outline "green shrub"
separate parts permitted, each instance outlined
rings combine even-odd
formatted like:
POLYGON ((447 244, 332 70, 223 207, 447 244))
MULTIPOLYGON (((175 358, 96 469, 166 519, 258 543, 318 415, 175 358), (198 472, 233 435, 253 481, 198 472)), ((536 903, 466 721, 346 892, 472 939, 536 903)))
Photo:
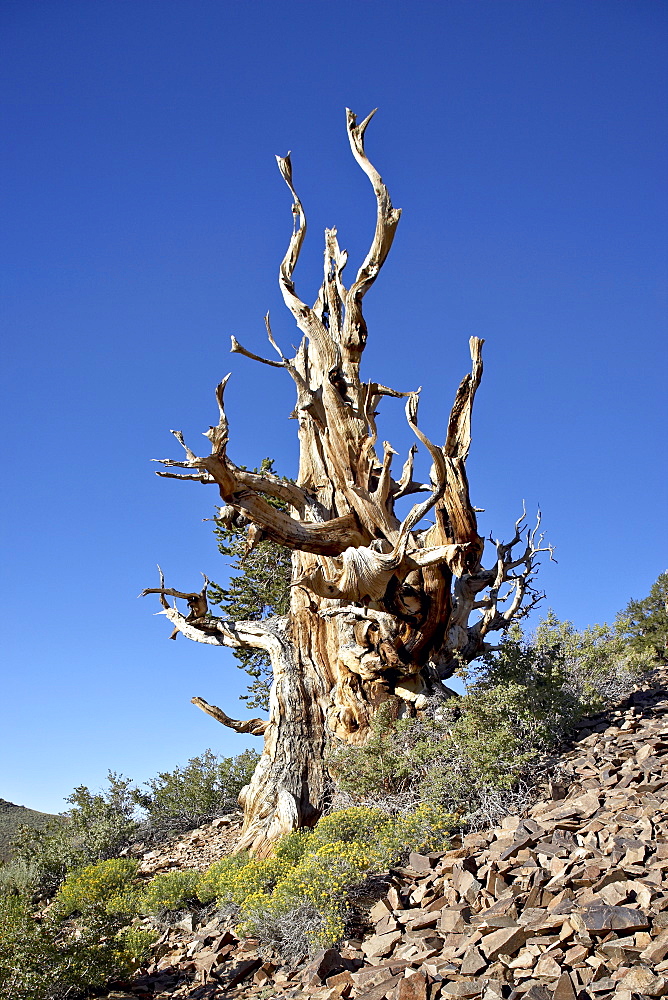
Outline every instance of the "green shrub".
POLYGON ((194 828, 207 822, 236 806, 239 792, 249 782, 259 758, 257 751, 248 750, 236 757, 222 758, 207 749, 202 755, 191 759, 185 767, 178 767, 172 772, 160 773, 158 777, 147 782, 148 792, 134 792, 134 801, 147 812, 147 834, 162 835, 194 828))
POLYGON ((470 688, 465 697, 445 705, 435 730, 439 738, 432 745, 430 755, 424 758, 419 793, 424 801, 438 805, 460 817, 469 817, 478 808, 482 797, 492 789, 498 793, 510 792, 529 763, 548 745, 543 726, 526 711, 528 695, 524 685, 509 683, 489 688, 470 688))
POLYGON ((41 828, 23 827, 12 846, 12 860, 15 876, 22 872, 25 888, 30 881, 30 891, 51 897, 70 869, 116 856, 135 837, 138 828, 134 813, 135 807, 130 780, 109 771, 108 788, 104 793, 92 794, 86 786, 77 787, 66 800, 72 807, 63 817, 53 821, 41 828))
POLYGON ((100 907, 106 910, 110 901, 117 899, 136 887, 137 879, 138 861, 124 858, 115 858, 80 868, 71 872, 60 887, 55 898, 56 911, 61 917, 66 917, 75 912, 85 911, 92 907, 100 907))
POLYGON ((339 789, 359 802, 368 799, 392 797, 416 791, 428 770, 440 759, 447 731, 442 724, 430 718, 394 720, 383 705, 372 721, 372 731, 368 743, 361 747, 340 742, 328 755, 328 765, 339 789))
POLYGON ((111 977, 129 972, 127 958, 117 938, 120 923, 96 910, 89 911, 87 919, 72 925, 62 925, 50 918, 39 922, 32 917, 27 900, 16 896, 0 896, 0 994, 4 1000, 60 1000, 85 993, 92 988, 103 987, 111 977))
POLYGON ((156 875, 148 884, 137 901, 137 908, 141 913, 156 915, 168 910, 177 910, 188 907, 196 902, 198 885, 201 877, 198 871, 175 871, 156 875))
POLYGON ((156 936, 152 929, 127 925, 130 918, 127 907, 120 913, 114 902, 123 894, 136 897, 136 862, 125 859, 109 859, 71 872, 58 891, 54 905, 44 919, 37 920, 32 916, 28 898, 15 895, 0 895, 0 996, 5 1000, 64 1000, 104 986, 110 978, 130 973, 146 955, 156 936))
MULTIPOLYGON (((149 784, 151 795, 143 796, 128 780, 110 772, 108 788, 98 795, 81 785, 67 800, 71 807, 65 815, 40 829, 22 828, 14 845, 12 861, 0 868, 0 995, 3 1000, 62 1000, 103 986, 112 977, 126 974, 141 961, 154 935, 148 928, 128 925, 136 913, 176 908, 195 902, 200 873, 179 873, 157 877, 144 889, 137 877, 137 861, 117 857, 121 850, 148 827, 137 824, 136 806, 146 805, 154 833, 162 821, 167 832, 211 818, 230 806, 253 771, 258 754, 249 751, 239 757, 220 760, 209 752, 149 784), (32 901, 55 895, 57 900, 45 919, 37 921, 31 914, 32 901)), ((256 877, 249 887, 267 884, 256 877)))
POLYGON ((92 794, 86 786, 78 786, 65 800, 73 807, 66 813, 66 827, 77 840, 84 844, 87 852, 100 859, 116 856, 133 838, 137 830, 134 796, 132 781, 110 770, 107 775, 108 788, 101 793, 92 794))
POLYGON ((147 783, 150 792, 142 792, 128 779, 109 771, 107 789, 100 793, 93 793, 85 786, 77 787, 67 799, 71 807, 66 814, 40 828, 22 827, 13 843, 11 864, 0 869, 0 888, 48 897, 53 895, 69 871, 117 856, 125 846, 138 838, 159 840, 172 833, 191 828, 214 818, 235 805, 240 789, 250 780, 258 758, 256 751, 248 750, 236 757, 220 758, 207 749, 204 754, 189 761, 187 765, 162 774, 147 783), (148 819, 140 825, 136 807, 144 808, 148 819))
POLYGON ((0 865, 0 895, 19 895, 30 897, 38 880, 38 871, 36 865, 21 858, 15 858, 0 865))
POLYGON ((12 872, 7 873, 9 881, 15 875, 22 879, 25 890, 47 897, 51 897, 64 878, 68 870, 92 860, 90 852, 86 850, 85 843, 65 822, 53 821, 42 828, 22 827, 12 845, 12 872))
MULTIPOLYGON (((0 896, 0 958, 5 959, 10 946, 14 944, 16 940, 34 936, 37 926, 35 922, 31 917, 27 899, 12 894, 0 896)), ((5 971, 4 966, 0 966, 5 971)))
POLYGON ((355 801, 407 794, 439 807, 447 814, 466 815, 477 807, 479 793, 484 789, 506 790, 512 787, 526 765, 537 752, 535 745, 520 735, 518 721, 524 706, 524 689, 516 684, 487 690, 470 691, 462 698, 442 704, 437 718, 388 720, 386 732, 379 732, 380 721, 376 721, 376 735, 370 746, 356 747, 341 744, 333 753, 330 764, 339 788, 355 801), (373 775, 381 753, 385 763, 375 783, 373 775))
POLYGON ((327 755, 327 763, 340 789, 362 799, 368 797, 400 794, 410 788, 415 778, 416 761, 415 756, 416 741, 423 725, 419 720, 393 720, 388 702, 379 708, 371 722, 371 730, 368 741, 362 748, 342 742, 333 747, 327 755), (409 735, 405 741, 403 735, 409 735))
POLYGON ((530 638, 524 637, 518 628, 512 629, 502 642, 498 653, 486 656, 479 664, 472 665, 471 679, 475 687, 487 688, 512 682, 525 686, 527 699, 524 721, 541 727, 547 742, 559 740, 577 718, 598 712, 612 702, 624 696, 652 665, 652 658, 647 651, 636 651, 619 626, 591 625, 580 632, 569 621, 560 621, 551 610, 530 638))
POLYGON ((531 762, 563 740, 578 718, 595 713, 630 690, 652 662, 648 652, 636 653, 619 630, 597 625, 578 632, 571 623, 558 621, 551 611, 530 639, 523 636, 518 628, 511 629, 495 652, 487 654, 464 671, 466 694, 442 704, 431 718, 394 720, 384 705, 373 720, 370 741, 360 748, 340 743, 330 754, 329 765, 340 789, 358 802, 390 796, 414 796, 478 825, 496 822, 507 808, 515 809, 518 790, 531 762))

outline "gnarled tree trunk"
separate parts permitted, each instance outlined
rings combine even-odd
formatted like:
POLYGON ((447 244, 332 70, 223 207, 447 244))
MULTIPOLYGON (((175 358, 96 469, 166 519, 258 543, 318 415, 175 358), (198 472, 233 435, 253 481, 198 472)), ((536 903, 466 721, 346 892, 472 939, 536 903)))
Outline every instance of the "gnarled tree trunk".
POLYGON ((295 484, 238 468, 227 455, 228 429, 223 398, 227 377, 217 388, 219 422, 208 431, 212 453, 197 457, 175 431, 187 455, 183 461, 164 460, 163 464, 192 471, 159 475, 216 484, 224 503, 220 519, 248 525, 248 547, 265 538, 293 550, 290 614, 257 622, 231 622, 209 615, 205 587, 198 595, 161 587, 144 591, 160 594, 166 614, 177 631, 198 642, 261 648, 270 655, 273 671, 269 720, 238 722, 199 698, 192 700, 228 727, 264 736, 264 752, 250 784, 241 794, 245 817, 241 846, 263 855, 277 837, 296 827, 313 825, 326 807, 330 786, 324 755, 331 741, 365 742, 376 708, 390 700, 397 715, 417 715, 445 693, 443 682, 461 662, 469 662, 485 651, 488 633, 504 629, 540 598, 531 587, 537 553, 544 550, 542 539, 519 518, 510 543, 497 542, 494 566, 482 568, 483 544, 469 495, 465 464, 469 449, 472 404, 482 375, 482 339, 470 338, 472 368, 457 390, 443 446, 435 445, 417 425, 419 391, 402 392, 360 378, 360 363, 367 335, 361 300, 377 277, 391 247, 401 211, 393 209, 386 186, 365 153, 364 134, 372 115, 360 123, 347 111, 347 131, 353 155, 372 183, 377 205, 376 230, 368 253, 349 288, 342 281, 347 255, 339 249, 336 230, 325 230, 325 277, 313 308, 298 298, 292 278, 306 230, 305 215, 294 186, 290 156, 276 160, 293 197, 294 229, 278 275, 283 297, 304 337, 295 356, 287 359, 274 342, 267 316, 267 334, 280 360, 259 357, 232 340, 232 351, 288 372, 296 385, 300 451, 299 475, 295 484), (404 398, 407 422, 432 459, 429 483, 413 479, 414 444, 397 479, 392 475, 393 448, 385 441, 381 458, 377 455, 376 409, 384 396, 404 398), (401 522, 395 514, 395 501, 414 494, 418 499, 401 522), (166 602, 167 595, 186 600, 191 610, 186 616, 166 602), (282 500, 283 510, 268 502, 267 497, 282 500), (422 526, 428 512, 436 523, 422 526), (480 618, 470 625, 470 615, 477 610, 480 618))

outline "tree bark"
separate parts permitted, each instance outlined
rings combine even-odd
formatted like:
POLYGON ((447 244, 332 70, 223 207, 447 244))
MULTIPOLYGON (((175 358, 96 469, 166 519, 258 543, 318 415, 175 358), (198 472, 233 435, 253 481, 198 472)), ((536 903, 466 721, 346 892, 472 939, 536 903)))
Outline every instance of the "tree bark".
POLYGON ((347 131, 353 155, 373 186, 377 209, 376 227, 369 251, 349 289, 342 282, 348 255, 339 248, 336 230, 325 230, 325 277, 313 308, 298 298, 293 276, 306 231, 306 215, 295 189, 290 156, 276 160, 293 197, 294 230, 279 271, 279 287, 303 337, 295 356, 287 359, 275 343, 267 317, 267 335, 280 360, 268 360, 232 340, 232 351, 288 372, 296 386, 300 463, 295 485, 236 467, 226 454, 229 432, 224 406, 225 378, 216 389, 219 423, 207 431, 212 453, 197 457, 174 431, 186 454, 182 461, 162 460, 164 465, 191 471, 159 475, 216 484, 224 504, 220 517, 226 523, 247 524, 249 549, 262 537, 293 549, 290 614, 261 622, 229 622, 209 616, 205 588, 196 595, 158 587, 164 610, 176 630, 194 641, 261 648, 270 655, 273 672, 269 719, 240 722, 199 698, 192 700, 225 726, 264 735, 264 749, 254 777, 241 796, 245 818, 240 846, 263 856, 279 836, 297 827, 313 825, 327 806, 332 788, 325 757, 332 740, 364 744, 377 707, 389 701, 395 716, 418 715, 446 693, 442 682, 459 666, 486 651, 488 633, 504 629, 541 598, 532 587, 538 553, 551 550, 521 516, 510 543, 495 542, 495 564, 488 570, 482 564, 484 545, 470 498, 465 465, 471 441, 471 412, 482 374, 482 339, 470 338, 472 368, 457 390, 443 447, 435 445, 418 425, 419 391, 398 391, 360 378, 360 363, 367 336, 361 303, 389 253, 400 216, 380 176, 365 154, 364 135, 372 115, 360 123, 347 111, 347 131), (413 480, 413 446, 398 480, 392 476, 393 447, 384 441, 382 459, 377 455, 376 409, 384 397, 405 399, 407 423, 433 461, 428 484, 413 480), (399 497, 423 493, 401 522, 394 511, 399 497), (189 615, 167 605, 166 595, 189 602, 189 615), (472 612, 481 612, 478 622, 468 623, 472 612), (435 523, 423 526, 429 512, 435 523))

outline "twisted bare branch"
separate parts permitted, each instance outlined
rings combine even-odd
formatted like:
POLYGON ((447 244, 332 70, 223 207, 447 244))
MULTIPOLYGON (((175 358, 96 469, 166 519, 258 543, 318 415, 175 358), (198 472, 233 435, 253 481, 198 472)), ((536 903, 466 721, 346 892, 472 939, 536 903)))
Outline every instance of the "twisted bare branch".
POLYGON ((301 511, 308 503, 305 492, 298 487, 282 483, 276 479, 245 472, 239 469, 227 459, 226 451, 229 429, 224 407, 224 391, 229 375, 217 386, 216 395, 219 411, 219 423, 204 434, 212 443, 211 455, 199 457, 187 446, 180 432, 173 432, 186 452, 187 459, 184 463, 168 459, 158 461, 167 466, 198 469, 197 479, 207 473, 218 485, 220 494, 225 504, 244 514, 264 532, 267 538, 285 546, 322 555, 338 555, 351 545, 361 544, 365 540, 359 529, 355 515, 351 512, 336 518, 315 522, 299 520, 269 504, 260 494, 280 497, 301 511))
POLYGON ((257 355, 243 347, 234 336, 231 336, 231 353, 236 353, 244 355, 250 359, 275 368, 285 368, 285 361, 277 362, 257 355))
POLYGON ((227 727, 232 729, 238 733, 256 736, 263 736, 268 726, 268 721, 257 718, 242 721, 233 719, 216 706, 210 704, 200 697, 193 697, 190 702, 195 705, 222 724, 227 727))
POLYGON ((526 616, 544 597, 543 593, 535 590, 532 585, 537 571, 538 557, 541 553, 549 553, 550 560, 555 562, 553 545, 544 544, 544 533, 540 533, 541 511, 537 512, 536 523, 533 528, 526 525, 526 512, 523 504, 523 512, 516 522, 514 536, 509 543, 495 542, 497 557, 493 581, 490 587, 487 604, 480 621, 476 626, 479 635, 483 637, 492 631, 506 630, 511 622, 526 616), (514 557, 513 550, 524 541, 524 548, 519 556, 514 557), (501 597, 501 587, 508 583, 508 591, 501 597), (499 604, 510 602, 504 610, 499 610, 499 604), (513 572, 522 567, 520 572, 513 572))
POLYGON ((374 236, 369 250, 346 297, 346 315, 342 341, 345 353, 353 360, 358 360, 365 345, 367 332, 361 309, 361 300, 376 279, 389 253, 402 210, 393 208, 388 190, 378 172, 366 155, 364 141, 366 129, 377 109, 372 112, 358 125, 356 114, 346 108, 347 129, 351 150, 356 161, 369 179, 373 187, 377 204, 377 216, 374 236))
POLYGON ((294 187, 290 152, 284 157, 276 157, 279 169, 293 197, 293 232, 285 255, 279 269, 279 285, 286 305, 293 315, 300 330, 307 336, 314 347, 318 356, 321 368, 326 371, 336 363, 336 355, 333 344, 321 321, 312 309, 296 295, 293 275, 299 256, 306 232, 306 219, 303 207, 294 187))
POLYGON ((164 588, 164 575, 159 565, 160 588, 145 588, 139 596, 143 597, 154 593, 160 595, 162 607, 168 610, 169 606, 165 598, 169 596, 185 600, 188 604, 190 611, 185 621, 190 621, 202 618, 208 614, 207 589, 209 585, 209 579, 203 574, 204 584, 201 592, 183 592, 170 588, 164 588))
POLYGON ((464 460, 468 457, 471 441, 471 415, 476 392, 480 384, 483 372, 482 351, 484 340, 476 337, 471 337, 469 341, 470 352, 472 361, 472 371, 464 377, 457 391, 449 419, 448 430, 444 450, 446 456, 452 459, 458 458, 464 460))

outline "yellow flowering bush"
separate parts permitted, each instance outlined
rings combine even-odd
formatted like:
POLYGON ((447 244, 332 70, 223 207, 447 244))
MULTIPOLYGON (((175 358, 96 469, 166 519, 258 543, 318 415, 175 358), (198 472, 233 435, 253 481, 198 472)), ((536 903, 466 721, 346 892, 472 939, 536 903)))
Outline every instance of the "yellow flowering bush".
POLYGON ((222 858, 212 864, 200 878, 197 889, 197 898, 204 903, 209 903, 223 895, 225 885, 236 876, 237 872, 249 862, 249 856, 246 851, 234 855, 222 858))
POLYGON ((380 856, 384 858, 386 865, 397 864, 407 852, 412 850, 424 853, 447 850, 449 846, 449 833, 459 825, 457 816, 432 803, 422 803, 414 811, 394 817, 379 833, 380 856))
POLYGON ((301 860, 305 853, 312 849, 313 842, 312 831, 308 829, 293 830, 292 832, 283 836, 274 847, 274 856, 280 859, 295 863, 301 860))
POLYGON ((275 857, 263 859, 249 859, 243 856, 234 856, 214 863, 200 879, 197 889, 197 896, 204 903, 215 899, 219 905, 232 904, 240 905, 251 894, 271 890, 277 881, 290 868, 290 861, 275 857))
POLYGON ((356 806, 336 811, 320 819, 312 836, 312 851, 322 845, 335 842, 344 842, 377 843, 388 826, 394 821, 386 812, 380 809, 360 806, 356 806))
POLYGON ((448 833, 457 826, 457 818, 440 807, 425 803, 408 813, 393 817, 378 808, 352 807, 334 812, 319 821, 312 838, 313 849, 319 845, 337 842, 355 842, 364 843, 369 862, 368 868, 383 868, 398 863, 408 851, 413 850, 426 852, 445 850, 448 846, 448 833))
POLYGON ((344 933, 348 891, 368 873, 397 863, 408 850, 432 851, 448 849, 448 833, 456 826, 456 817, 433 805, 424 804, 409 813, 394 818, 379 808, 353 807, 337 811, 321 819, 313 832, 295 832, 287 835, 276 846, 274 856, 263 861, 250 861, 233 871, 228 864, 216 863, 205 876, 198 892, 201 900, 210 892, 220 901, 234 902, 239 906, 240 932, 258 936, 284 948, 295 942, 285 941, 282 925, 297 927, 305 950, 331 945, 344 933))
POLYGON ((241 933, 251 935, 265 941, 269 940, 281 952, 295 957, 331 945, 342 938, 345 927, 345 908, 343 904, 345 896, 336 903, 313 905, 300 896, 293 896, 285 890, 270 895, 258 893, 248 897, 241 909, 242 921, 239 927, 241 933), (291 937, 281 931, 287 926, 293 929, 291 937))
POLYGON ((276 918, 308 905, 321 917, 306 933, 310 947, 325 946, 340 938, 344 930, 347 888, 360 879, 373 863, 373 853, 359 841, 334 841, 317 846, 315 834, 311 839, 316 850, 307 853, 277 881, 272 893, 254 892, 241 903, 241 928, 244 933, 256 933, 268 916, 276 918))
POLYGON ((331 944, 343 936, 349 889, 371 871, 382 869, 397 862, 407 849, 442 850, 447 847, 447 835, 455 824, 454 817, 435 806, 423 805, 411 813, 394 818, 378 808, 354 807, 337 811, 321 819, 314 831, 294 831, 279 841, 271 857, 260 859, 251 858, 244 853, 221 859, 210 866, 206 873, 178 872, 155 876, 138 900, 137 912, 152 914, 190 904, 195 897, 205 904, 214 901, 220 906, 231 905, 239 908, 240 932, 255 935, 283 949, 292 947, 295 954, 331 944))
POLYGON ((97 905, 105 909, 110 900, 132 891, 137 885, 138 861, 125 858, 112 858, 95 864, 87 865, 72 871, 61 885, 55 897, 56 909, 60 915, 67 916, 76 911, 83 911, 97 905))
POLYGON ((141 912, 141 905, 142 893, 139 885, 127 887, 121 891, 110 896, 104 904, 104 911, 111 916, 116 916, 129 918, 141 912))
POLYGON ((176 871, 156 875, 145 888, 138 901, 138 910, 142 913, 155 915, 166 910, 177 910, 188 906, 197 899, 197 891, 200 878, 200 873, 196 871, 176 871))
POLYGON ((300 896, 317 905, 330 905, 334 901, 338 902, 347 886, 362 877, 371 866, 374 859, 371 851, 363 844, 357 841, 349 842, 337 841, 322 845, 313 853, 309 853, 278 882, 274 891, 277 899, 283 895, 300 896))
POLYGON ((125 928, 116 936, 128 963, 132 966, 139 966, 148 955, 150 949, 157 939, 159 933, 154 929, 136 924, 125 928))

